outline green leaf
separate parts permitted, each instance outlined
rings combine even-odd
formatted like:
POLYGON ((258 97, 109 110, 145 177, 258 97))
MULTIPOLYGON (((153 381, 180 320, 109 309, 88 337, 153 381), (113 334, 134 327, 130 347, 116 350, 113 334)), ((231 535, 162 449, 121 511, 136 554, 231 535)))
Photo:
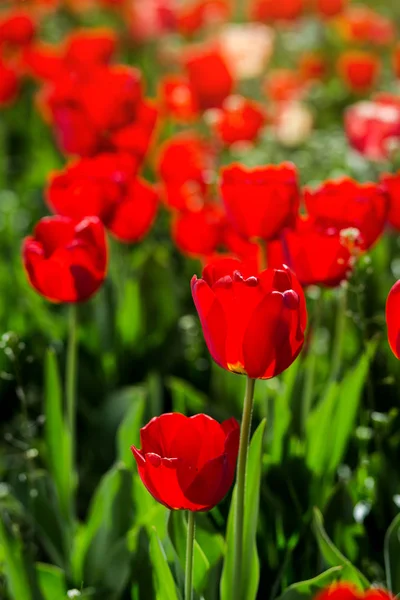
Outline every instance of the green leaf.
POLYGON ((322 400, 311 413, 307 423, 307 450, 306 461, 309 468, 318 475, 335 472, 345 452, 350 438, 353 432, 371 360, 376 350, 376 343, 370 345, 355 367, 344 378, 341 383, 331 382, 326 391, 322 400))
POLYGON ((313 519, 314 530, 321 555, 325 564, 329 567, 336 567, 338 566, 346 568, 346 579, 364 590, 370 588, 370 583, 362 573, 355 567, 349 561, 332 542, 325 530, 323 524, 323 518, 321 512, 316 508, 314 508, 314 521, 313 519))
MULTIPOLYGON (((187 523, 184 511, 170 511, 168 519, 168 533, 173 546, 178 556, 183 572, 185 568, 186 554, 187 523)), ((200 593, 203 591, 207 583, 207 575, 210 568, 210 564, 206 556, 197 541, 195 539, 194 548, 193 588, 200 593)))
POLYGON ((399 559, 400 555, 400 514, 395 517, 388 529, 385 537, 384 550, 384 556, 387 582, 387 586, 390 591, 395 594, 400 594, 400 563, 399 559))
POLYGON ((22 541, 14 535, 9 532, 3 521, 3 515, 1 515, 0 522, 0 544, 2 548, 4 556, 4 568, 8 587, 12 598, 20 600, 33 600, 34 597, 30 586, 28 574, 24 562, 22 541))
POLYGON ((340 566, 336 566, 311 579, 293 584, 287 588, 278 600, 313 600, 318 592, 335 582, 341 579, 341 575, 343 571, 343 567, 340 566))
POLYGON ((105 587, 115 593, 120 593, 123 589, 129 576, 131 555, 128 548, 128 534, 133 522, 132 473, 116 465, 103 477, 96 492, 90 507, 87 524, 79 529, 75 541, 75 546, 73 554, 73 562, 74 580, 83 581, 88 585, 105 587))
POLYGON ((119 460, 128 467, 132 465, 134 461, 130 448, 133 445, 140 447, 140 429, 142 425, 145 407, 145 392, 143 388, 137 387, 133 387, 131 390, 131 406, 124 418, 119 428, 117 436, 118 454, 119 460))
POLYGON ((140 282, 135 278, 132 277, 124 279, 123 286, 123 292, 121 289, 118 298, 118 308, 116 312, 116 321, 117 327, 121 341, 126 346, 133 346, 140 335, 141 331, 143 317, 141 299, 140 282))
POLYGON ((155 529, 155 528, 152 529, 150 541, 150 557, 154 568, 153 575, 154 583, 156 591, 156 596, 157 600, 179 600, 179 598, 173 577, 171 573, 164 549, 155 529))
POLYGON ((55 352, 50 348, 46 353, 45 364, 45 415, 46 419, 45 436, 48 466, 55 483, 60 504, 60 508, 66 521, 66 525, 71 524, 71 512, 73 504, 74 484, 74 474, 72 462, 71 437, 63 415, 62 387, 55 352))
MULTIPOLYGON (((243 573, 242 582, 243 587, 241 596, 242 600, 254 600, 257 595, 259 576, 259 561, 257 551, 256 540, 259 506, 260 485, 262 462, 262 449, 266 420, 264 419, 258 427, 252 438, 249 449, 246 481, 243 550, 242 573, 243 573)), ((221 581, 221 600, 229 600, 233 597, 234 561, 233 549, 234 545, 234 526, 236 506, 236 487, 235 485, 228 520, 226 544, 227 548, 221 581)))
POLYGON ((175 377, 170 377, 167 381, 167 385, 171 391, 173 407, 173 411, 184 413, 190 412, 197 413, 204 411, 204 408, 207 403, 207 397, 201 393, 185 381, 175 377))
POLYGON ((36 570, 39 584, 44 600, 65 600, 67 592, 66 580, 64 572, 60 569, 51 565, 42 563, 36 563, 36 570))
POLYGON ((269 451, 271 463, 280 464, 283 455, 284 443, 285 438, 288 434, 289 426, 291 421, 292 415, 290 404, 294 389, 296 383, 301 361, 297 360, 287 370, 282 377, 285 392, 276 399, 274 407, 273 434, 269 451))

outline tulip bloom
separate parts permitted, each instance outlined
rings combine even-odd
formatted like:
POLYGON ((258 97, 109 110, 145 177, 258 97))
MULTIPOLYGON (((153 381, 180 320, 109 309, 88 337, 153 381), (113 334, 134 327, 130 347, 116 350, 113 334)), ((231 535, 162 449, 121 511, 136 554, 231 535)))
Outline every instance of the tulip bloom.
POLYGON ((400 280, 398 280, 391 289, 388 295, 386 305, 386 320, 389 345, 396 358, 400 359, 400 280))
POLYGON ((97 217, 87 218, 78 223, 70 218, 57 216, 42 218, 35 227, 34 235, 25 239, 23 243, 22 253, 24 266, 30 283, 35 290, 52 302, 74 303, 87 300, 99 289, 105 279, 107 264, 107 248, 104 227, 97 217))
POLYGON ((315 596, 315 600, 394 600, 394 596, 386 590, 378 588, 372 588, 368 590, 361 591, 353 585, 355 584, 344 582, 338 582, 328 586, 328 587, 320 592, 315 596))
POLYGON ((306 305, 303 291, 295 276, 285 265, 280 270, 268 269, 260 273, 250 269, 249 265, 229 258, 214 261, 206 266, 200 280, 194 275, 191 284, 193 298, 200 318, 207 347, 214 361, 223 368, 238 374, 244 374, 251 378, 268 379, 279 374, 290 366, 302 349, 307 319, 306 305))
POLYGON ((382 178, 382 183, 389 197, 389 209, 387 221, 395 230, 400 230, 400 171, 396 174, 385 174, 382 178))
POLYGON ((221 192, 228 218, 239 233, 248 240, 270 240, 276 238, 280 233, 282 229, 291 223, 297 211, 299 203, 299 193, 296 167, 290 163, 283 163, 279 165, 271 165, 250 169, 236 163, 222 170, 221 187, 221 192))
POLYGON ((199 106, 203 110, 221 107, 224 100, 232 93, 234 85, 233 77, 223 56, 218 48, 204 46, 197 49, 186 50, 183 60, 193 92, 199 106))
POLYGON ((61 72, 80 72, 86 74, 89 69, 108 64, 116 50, 117 40, 115 33, 111 30, 105 29, 84 29, 76 30, 66 38, 62 44, 57 46, 48 44, 36 43, 27 48, 24 54, 24 63, 32 77, 45 80, 54 80, 60 77, 61 72))
POLYGON ((203 28, 212 25, 218 24, 228 19, 230 12, 229 0, 194 0, 194 1, 180 5, 176 9, 177 29, 182 35, 191 36, 195 34, 203 28))
POLYGON ((175 215, 173 220, 172 229, 172 239, 181 252, 190 256, 199 257, 206 257, 212 255, 221 243, 223 234, 224 220, 224 214, 220 207, 208 203, 198 210, 186 211, 175 215))
POLYGON ((224 102, 221 109, 215 109, 211 111, 208 119, 215 134, 224 145, 229 146, 238 142, 252 142, 256 140, 260 133, 266 122, 266 114, 262 106, 255 102, 240 96, 230 96, 224 102))
POLYGON ((368 159, 376 161, 381 161, 389 158, 391 145, 398 146, 400 141, 400 100, 396 103, 391 101, 386 97, 379 95, 371 101, 359 102, 348 108, 345 113, 345 129, 350 145, 368 159))
POLYGON ((137 163, 132 156, 125 154, 101 154, 92 158, 81 159, 67 167, 64 171, 54 174, 51 178, 47 193, 47 200, 51 209, 57 214, 80 220, 88 216, 97 216, 115 237, 121 242, 132 243, 141 240, 149 231, 156 217, 158 205, 158 195, 154 187, 141 178, 137 176, 137 163))
POLYGON ((230 23, 225 25, 220 31, 218 35, 218 42, 230 70, 236 79, 240 80, 251 79, 261 76, 273 52, 274 46, 275 33, 272 27, 259 23, 254 22, 250 23, 230 23))
POLYGON ((160 177, 164 184, 164 201, 169 208, 180 210, 197 210, 203 205, 213 167, 213 156, 210 148, 203 139, 191 132, 186 132, 175 136, 163 145, 159 156, 157 168, 160 177))
POLYGON ((285 230, 282 237, 282 246, 285 260, 297 277, 303 287, 311 285, 319 285, 330 288, 339 286, 341 282, 347 280, 352 271, 354 260, 353 250, 357 250, 358 246, 357 231, 338 231, 331 228, 326 229, 311 218, 299 218, 294 229, 285 230))
POLYGON ((178 121, 189 122, 199 117, 199 108, 195 97, 188 80, 185 76, 175 75, 168 75, 161 80, 159 88, 159 93, 161 105, 164 113, 169 116, 178 121))
POLYGON ((253 0, 251 10, 251 19, 265 22, 274 21, 295 21, 302 16, 304 9, 304 0, 286 0, 278 3, 276 0, 253 0))
POLYGON ((350 50, 343 53, 339 58, 337 65, 338 72, 346 85, 355 93, 364 93, 373 87, 376 83, 380 73, 381 66, 379 57, 371 52, 363 51, 354 51, 350 50))
POLYGON ((322 55, 317 52, 305 52, 300 56, 298 65, 301 78, 305 82, 322 80, 325 76, 327 71, 327 63, 325 59, 322 55))
POLYGON ((315 8, 320 15, 325 18, 330 18, 342 13, 347 3, 347 0, 316 0, 315 4, 316 4, 315 8))
POLYGON ((282 103, 301 99, 305 94, 307 90, 307 84, 298 72, 289 69, 279 68, 270 71, 264 83, 264 91, 267 97, 272 101, 278 103, 282 103))
POLYGON ((13 102, 17 98, 19 90, 19 80, 16 71, 12 68, 3 63, 0 58, 0 108, 9 104, 13 102))
POLYGON ((36 33, 36 26, 30 14, 20 11, 14 11, 1 16, 0 17, 0 47, 4 44, 14 47, 22 47, 31 43, 36 33))
POLYGON ((338 231, 348 228, 356 228, 360 231, 362 247, 367 250, 373 245, 383 232, 389 208, 388 196, 382 185, 371 183, 361 184, 347 177, 334 181, 326 181, 318 188, 314 190, 306 188, 304 192, 305 202, 309 214, 327 229, 333 228, 338 231))
POLYGON ((172 510, 209 511, 225 497, 233 483, 239 446, 239 424, 232 418, 220 423, 202 413, 189 418, 179 413, 169 413, 154 418, 140 430, 141 444, 142 448, 130 447, 136 460, 141 480, 151 495, 160 503, 172 510))
POLYGON ((351 6, 337 18, 335 25, 341 36, 347 43, 355 43, 370 44, 384 46, 388 46, 393 43, 396 37, 396 32, 394 24, 391 20, 370 8, 361 4, 357 5, 351 6))
POLYGON ((92 156, 100 152, 116 150, 129 152, 135 155, 139 160, 143 160, 148 148, 157 118, 157 110, 151 103, 143 98, 140 72, 133 68, 118 65, 92 68, 77 72, 63 71, 56 80, 48 83, 41 94, 41 108, 54 127, 60 148, 67 154, 83 156, 92 156))

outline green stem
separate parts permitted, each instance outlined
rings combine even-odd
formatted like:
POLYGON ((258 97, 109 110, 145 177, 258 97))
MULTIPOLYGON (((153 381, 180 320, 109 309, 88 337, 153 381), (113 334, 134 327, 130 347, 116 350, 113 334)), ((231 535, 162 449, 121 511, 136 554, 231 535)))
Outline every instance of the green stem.
POLYGON ((193 577, 194 549, 195 529, 195 513, 191 511, 188 511, 188 523, 187 534, 186 555, 185 578, 185 600, 192 600, 193 596, 193 587, 192 583, 193 577))
POLYGON ((240 435, 240 440, 237 470, 236 497, 235 523, 234 536, 234 583, 233 588, 234 592, 234 596, 233 600, 242 600, 242 567, 243 545, 244 518, 245 498, 245 492, 247 461, 252 415, 255 379, 247 378, 240 435))
POLYGON ((71 437, 72 458, 74 462, 75 444, 76 399, 77 351, 77 308, 75 304, 70 304, 69 309, 69 332, 66 362, 66 404, 67 422, 71 437))
POLYGON ((302 402, 302 412, 301 416, 302 432, 305 437, 306 430, 306 422, 312 406, 313 395, 314 391, 315 375, 317 360, 317 355, 315 351, 315 340, 316 334, 320 326, 322 313, 323 295, 321 290, 320 295, 316 300, 314 306, 314 318, 313 327, 309 344, 309 350, 307 358, 307 366, 305 374, 305 381, 302 402))
POLYGON ((347 316, 346 314, 347 310, 347 286, 345 283, 339 291, 337 311, 334 344, 332 354, 332 363, 330 379, 332 381, 337 381, 341 367, 345 336, 347 316))

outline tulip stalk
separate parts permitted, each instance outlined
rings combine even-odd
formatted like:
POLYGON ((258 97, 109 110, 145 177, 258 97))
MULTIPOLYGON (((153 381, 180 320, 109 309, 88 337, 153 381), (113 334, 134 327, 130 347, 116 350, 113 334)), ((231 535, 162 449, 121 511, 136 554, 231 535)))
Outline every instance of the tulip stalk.
POLYGON ((192 585, 193 577, 194 551, 195 527, 195 513, 192 511, 188 511, 187 537, 186 550, 185 580, 185 594, 184 596, 185 600, 192 600, 193 596, 193 583, 192 585))
POLYGON ((234 540, 234 583, 233 588, 234 592, 234 596, 233 600, 241 600, 242 584, 242 568, 243 546, 244 519, 245 499, 245 493, 247 462, 254 396, 255 380, 249 377, 247 379, 240 435, 240 439, 237 470, 236 497, 234 540))
POLYGON ((66 363, 66 410, 68 427, 71 437, 71 442, 72 464, 73 464, 75 456, 75 432, 76 410, 76 401, 77 349, 77 308, 76 304, 72 303, 69 306, 69 326, 68 341, 66 363))

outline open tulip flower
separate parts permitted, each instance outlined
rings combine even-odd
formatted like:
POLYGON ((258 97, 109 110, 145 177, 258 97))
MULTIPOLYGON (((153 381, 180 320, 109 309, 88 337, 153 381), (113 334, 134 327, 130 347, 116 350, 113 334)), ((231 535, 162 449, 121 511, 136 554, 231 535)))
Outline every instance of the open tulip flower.
POLYGON ((194 276, 191 283, 193 297, 201 322, 206 343, 210 353, 215 362, 225 369, 238 374, 244 374, 253 379, 269 379, 279 374, 290 366, 302 349, 307 319, 306 305, 303 290, 293 273, 284 265, 279 269, 267 269, 260 273, 254 272, 248 264, 228 258, 214 261, 204 268, 201 280, 194 276))
POLYGON ((400 100, 386 94, 376 96, 370 101, 359 102, 347 108, 345 114, 345 131, 351 146, 369 160, 378 161, 389 159, 391 147, 398 147, 400 143, 400 100))
POLYGON ((270 240, 278 237, 284 227, 288 226, 293 220, 299 206, 299 193, 296 167, 290 163, 284 163, 280 165, 271 165, 250 169, 239 164, 235 164, 223 169, 221 179, 221 192, 228 218, 239 233, 248 240, 270 240))
POLYGON ((356 93, 364 93, 371 89, 376 83, 380 73, 381 66, 379 57, 371 52, 363 51, 349 51, 343 53, 339 58, 337 66, 338 72, 344 82, 350 90, 356 93))
POLYGON ((61 72, 56 80, 47 83, 40 96, 40 106, 44 116, 52 123, 61 150, 69 155, 92 156, 100 152, 115 151, 126 151, 136 156, 138 160, 143 160, 148 149, 156 122, 158 112, 152 102, 144 98, 141 85, 141 75, 138 70, 122 65, 104 66, 76 72, 68 70, 61 72))
POLYGON ((30 284, 43 296, 52 302, 73 303, 87 300, 99 289, 105 279, 107 264, 107 248, 104 228, 98 217, 89 217, 79 222, 66 217, 57 216, 42 218, 35 227, 34 235, 25 239, 23 245, 23 262, 30 284))
POLYGON ((228 147, 238 142, 255 142, 266 122, 266 113, 261 105, 245 98, 241 96, 229 96, 224 102, 221 109, 215 109, 206 114, 214 133, 219 140, 228 147))
POLYGON ((170 413, 153 418, 140 432, 142 449, 132 446, 131 449, 136 460, 140 477, 146 488, 157 501, 172 510, 209 511, 225 497, 233 483, 239 446, 239 424, 233 417, 220 424, 207 415, 199 414, 189 418, 179 413, 170 413))
POLYGON ((92 158, 86 158, 80 159, 61 172, 54 174, 51 178, 47 193, 48 205, 57 214, 80 220, 88 215, 97 216, 115 237, 123 242, 130 243, 137 242, 147 234, 156 217, 158 206, 158 195, 153 186, 137 175, 138 164, 134 157, 126 153, 116 154, 110 154, 104 153, 92 158))
POLYGON ((372 588, 365 591, 361 591, 354 586, 354 584, 345 582, 340 582, 330 585, 315 596, 315 600, 394 600, 394 597, 391 593, 384 589, 378 588, 372 588))
POLYGON ((357 249, 359 244, 358 239, 359 234, 358 230, 352 229, 341 231, 323 227, 312 218, 299 218, 294 229, 285 230, 282 237, 283 252, 287 263, 296 275, 302 286, 319 285, 326 287, 338 287, 342 281, 347 280, 352 271, 354 260, 353 250, 357 249), (348 239, 352 234, 354 239, 348 239))
POLYGON ((386 305, 386 319, 388 339, 390 347, 396 358, 400 359, 400 281, 397 281, 391 289, 388 295, 386 305))
POLYGON ((364 250, 368 250, 382 234, 386 221, 389 208, 388 194, 382 185, 373 183, 361 184, 349 178, 341 178, 343 179, 326 181, 321 186, 314 190, 306 188, 304 194, 308 213, 326 229, 333 228, 338 231, 348 228, 355 228, 359 230, 361 237, 361 244, 364 250))

